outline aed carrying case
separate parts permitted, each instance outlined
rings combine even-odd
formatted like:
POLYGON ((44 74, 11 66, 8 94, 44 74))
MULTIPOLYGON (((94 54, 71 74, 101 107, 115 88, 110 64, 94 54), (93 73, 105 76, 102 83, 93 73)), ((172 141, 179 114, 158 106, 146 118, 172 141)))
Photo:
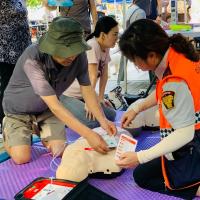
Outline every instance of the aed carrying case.
POLYGON ((96 199, 101 200, 115 200, 117 199, 107 194, 93 186, 88 183, 88 179, 83 180, 79 183, 66 180, 58 179, 53 179, 41 177, 39 177, 31 182, 31 183, 24 188, 14 196, 14 200, 92 200, 96 199))

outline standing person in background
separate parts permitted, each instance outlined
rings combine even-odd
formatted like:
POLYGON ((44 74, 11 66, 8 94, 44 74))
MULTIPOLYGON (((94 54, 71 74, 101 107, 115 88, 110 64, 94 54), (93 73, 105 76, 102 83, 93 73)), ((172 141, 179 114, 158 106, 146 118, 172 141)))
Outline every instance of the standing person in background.
POLYGON ((141 8, 140 8, 138 4, 140 4, 140 1, 143 1, 141 0, 133 0, 131 5, 129 7, 126 13, 126 28, 132 23, 137 20, 141 19, 145 19, 146 18, 146 14, 144 10, 141 8))
POLYGON ((162 18, 162 0, 151 0, 150 15, 147 15, 147 19, 150 19, 155 20, 159 22, 162 18))
POLYGON ((168 14, 167 8, 169 4, 169 0, 162 0, 162 8, 164 12, 163 11, 162 16, 163 20, 167 21, 168 17, 170 14, 169 12, 168 14))
MULTIPOLYGON (((94 91, 97 83, 99 79, 99 89, 98 100, 103 110, 105 115, 110 121, 114 121, 116 114, 114 110, 110 104, 108 100, 104 99, 105 89, 107 83, 108 77, 108 64, 111 58, 110 57, 109 50, 114 47, 118 39, 118 34, 119 30, 118 28, 118 24, 114 18, 107 16, 100 18, 97 22, 94 32, 87 37, 87 43, 93 48, 87 52, 88 65, 89 77, 94 91)), ((66 90, 60 98, 61 101, 66 108, 84 124, 90 128, 94 128, 99 126, 99 122, 95 119, 93 114, 88 109, 83 101, 83 98, 81 92, 80 87, 76 79, 71 86, 66 90)))
MULTIPOLYGON (((129 25, 135 21, 141 19, 145 19, 146 17, 146 13, 141 7, 140 9, 141 4, 142 6, 143 0, 133 0, 131 5, 129 7, 126 13, 126 17, 125 15, 126 21, 126 27, 127 29, 129 25)), ((124 80, 124 69, 127 64, 128 61, 122 54, 120 60, 120 65, 118 79, 118 83, 119 85, 120 81, 124 80)))
POLYGON ((134 181, 141 187, 153 191, 179 197, 185 199, 193 199, 195 195, 200 196, 200 173, 199 169, 200 161, 200 120, 199 116, 200 110, 200 81, 200 63, 199 56, 194 47, 187 39, 180 34, 175 34, 169 37, 163 29, 156 23, 151 20, 143 19, 135 22, 124 32, 120 39, 119 44, 122 53, 140 69, 144 71, 154 71, 158 79, 155 91, 142 101, 135 107, 124 114, 121 120, 122 126, 125 129, 135 117, 141 112, 155 105, 159 106, 160 132, 161 141, 154 146, 148 149, 137 152, 125 152, 117 162, 120 167, 127 168, 136 167, 133 173, 134 181))
POLYGON ((3 94, 6 87, 12 74, 17 60, 20 56, 26 47, 31 44, 31 39, 30 35, 28 22, 27 17, 27 11, 26 6, 24 0, 17 0, 13 1, 7 0, 1 0, 0 3, 0 133, 1 131, 1 126, 2 120, 4 116, 2 105, 3 94))
POLYGON ((146 14, 146 18, 154 20, 156 20, 160 21, 162 16, 162 0, 141 0, 137 5, 142 9, 144 10, 146 14))
MULTIPOLYGON (((91 33, 91 25, 90 12, 92 17, 93 26, 95 26, 97 21, 97 14, 95 2, 94 0, 73 0, 73 6, 68 8, 66 7, 60 7, 59 9, 61 17, 62 16, 66 16, 71 17, 78 21, 82 26, 84 30, 85 38, 91 33)), ((43 0, 43 3, 46 8, 50 10, 54 10, 58 7, 48 6, 47 0, 43 0)))

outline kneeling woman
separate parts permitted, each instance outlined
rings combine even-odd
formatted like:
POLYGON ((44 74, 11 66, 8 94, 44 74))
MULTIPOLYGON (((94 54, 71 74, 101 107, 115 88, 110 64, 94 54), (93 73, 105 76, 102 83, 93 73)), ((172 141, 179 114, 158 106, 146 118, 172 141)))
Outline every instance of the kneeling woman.
POLYGON ((134 178, 136 183, 143 188, 187 199, 192 199, 195 195, 200 196, 200 191, 199 187, 200 181, 200 172, 199 168, 200 164, 200 119, 199 115, 200 111, 200 67, 199 56, 190 42, 180 34, 175 34, 169 37, 162 28, 151 20, 143 19, 135 22, 126 30, 120 39, 119 44, 122 53, 139 68, 144 71, 153 71, 158 79, 156 90, 136 107, 124 114, 121 121, 122 127, 126 127, 134 119, 138 113, 158 104, 160 117, 160 131, 161 141, 157 144, 149 149, 140 151, 136 153, 131 152, 127 152, 123 154, 117 164, 122 167, 127 168, 137 166, 133 173, 134 178))
MULTIPOLYGON (((90 80, 94 90, 99 79, 99 88, 98 99, 101 104, 103 110, 105 115, 109 120, 114 121, 116 115, 115 111, 107 100, 104 99, 104 94, 106 85, 108 78, 108 64, 111 59, 110 57, 109 50, 114 47, 118 39, 118 34, 119 30, 118 28, 118 24, 112 17, 106 16, 100 18, 97 22, 94 32, 87 37, 87 43, 93 48, 87 52, 88 64, 88 68, 90 80)), ((90 128, 94 128, 99 126, 99 123, 94 119, 93 115, 87 108, 87 107, 83 101, 80 90, 80 87, 76 79, 71 86, 66 90, 60 98, 65 107, 71 112, 83 123, 90 128)))

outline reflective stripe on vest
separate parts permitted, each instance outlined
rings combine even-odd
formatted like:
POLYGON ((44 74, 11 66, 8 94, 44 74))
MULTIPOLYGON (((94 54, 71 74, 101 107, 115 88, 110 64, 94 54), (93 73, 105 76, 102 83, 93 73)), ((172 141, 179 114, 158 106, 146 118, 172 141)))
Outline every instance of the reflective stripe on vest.
MULTIPOLYGON (((177 129, 171 128, 160 128, 160 134, 161 138, 162 138, 166 137, 176 130, 177 129)), ((196 124, 200 123, 200 111, 197 111, 195 114, 195 124, 196 124)))

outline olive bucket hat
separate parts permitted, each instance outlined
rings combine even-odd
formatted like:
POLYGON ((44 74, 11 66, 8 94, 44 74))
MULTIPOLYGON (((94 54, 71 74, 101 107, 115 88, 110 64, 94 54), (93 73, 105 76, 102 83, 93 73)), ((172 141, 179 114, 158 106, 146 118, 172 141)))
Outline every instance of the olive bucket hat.
POLYGON ((62 16, 54 18, 49 27, 49 29, 39 40, 39 50, 50 55, 58 56, 64 58, 66 58, 72 56, 77 55, 87 50, 91 49, 91 48, 86 42, 83 37, 83 30, 80 23, 69 17, 62 17, 62 16))

